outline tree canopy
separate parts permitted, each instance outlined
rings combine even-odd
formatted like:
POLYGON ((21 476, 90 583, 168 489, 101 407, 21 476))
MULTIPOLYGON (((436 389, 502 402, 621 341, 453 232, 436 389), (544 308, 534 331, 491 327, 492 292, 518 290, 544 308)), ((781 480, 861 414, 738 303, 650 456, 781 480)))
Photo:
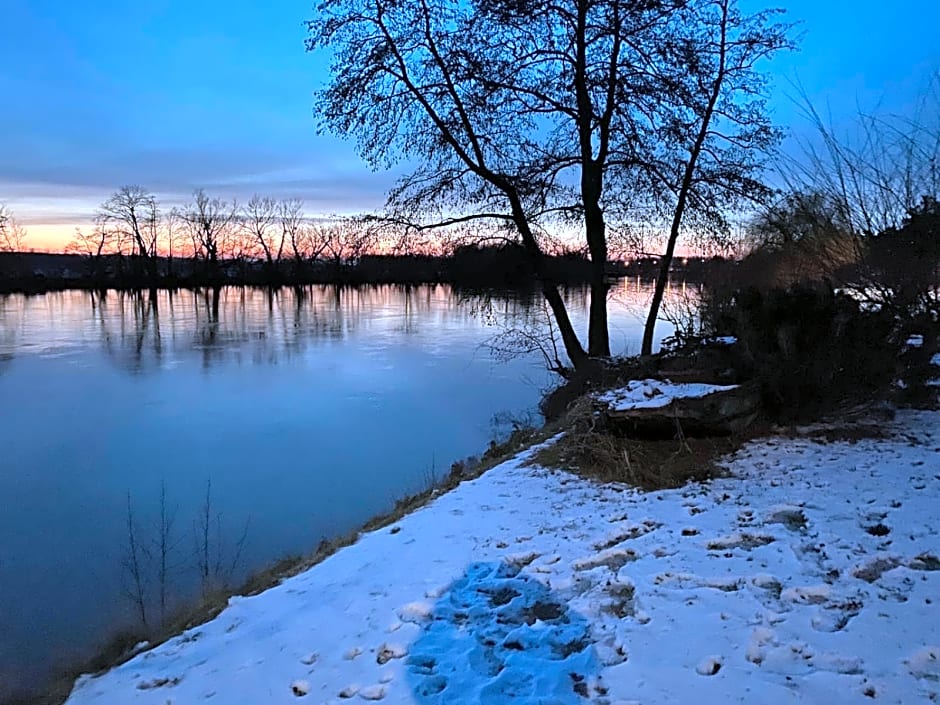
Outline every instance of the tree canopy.
POLYGON ((308 48, 332 50, 331 80, 316 98, 322 128, 356 139, 361 156, 376 169, 403 162, 412 168, 388 195, 388 216, 422 229, 486 220, 515 234, 530 256, 570 360, 576 368, 592 356, 610 355, 606 311, 609 220, 627 224, 639 208, 673 225, 672 250, 686 214, 719 231, 724 207, 762 192, 756 178, 762 154, 776 141, 760 99, 762 84, 755 63, 788 44, 788 26, 777 22, 773 11, 744 16, 731 0, 557 0, 548 3, 529 0, 333 0, 319 3, 317 17, 308 23, 308 48), (587 350, 580 343, 555 284, 540 265, 547 233, 561 225, 581 229, 592 261, 591 304, 587 350))

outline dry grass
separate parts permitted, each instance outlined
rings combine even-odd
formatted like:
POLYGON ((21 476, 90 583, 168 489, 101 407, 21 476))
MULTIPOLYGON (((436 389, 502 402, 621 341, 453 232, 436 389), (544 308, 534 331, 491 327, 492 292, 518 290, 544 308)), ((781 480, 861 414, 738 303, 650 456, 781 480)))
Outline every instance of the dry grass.
POLYGON ((565 433, 560 439, 535 454, 530 462, 545 466, 569 470, 586 477, 604 482, 622 482, 646 490, 653 490, 679 487, 691 481, 699 481, 723 475, 723 470, 715 463, 718 458, 738 448, 746 438, 742 436, 714 438, 685 438, 661 440, 647 440, 627 437, 607 430, 601 416, 590 397, 583 397, 571 407, 556 427, 565 433))
POLYGON ((723 475, 723 470, 715 463, 716 459, 734 449, 735 445, 729 439, 691 438, 681 442, 674 440, 639 440, 618 436, 602 431, 570 432, 534 456, 532 461, 542 466, 561 468, 604 482, 622 482, 646 490, 654 490, 680 487, 688 482, 705 480, 723 475))

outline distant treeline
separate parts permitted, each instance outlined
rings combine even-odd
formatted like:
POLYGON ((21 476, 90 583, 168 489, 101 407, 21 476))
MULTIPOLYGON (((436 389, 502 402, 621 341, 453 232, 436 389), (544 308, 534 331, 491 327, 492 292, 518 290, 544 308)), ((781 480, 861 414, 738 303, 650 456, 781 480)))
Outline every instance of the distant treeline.
MULTIPOLYGON (((332 283, 342 284, 391 283, 405 284, 444 283, 467 286, 530 287, 536 281, 530 258, 518 245, 459 246, 451 255, 395 255, 367 254, 351 259, 286 259, 272 262, 256 259, 220 259, 214 262, 201 259, 159 257, 147 260, 131 255, 89 255, 0 252, 0 293, 24 292, 39 293, 50 290, 115 288, 130 289, 232 285, 279 286, 332 283)), ((590 280, 590 261, 583 255, 570 253, 546 257, 548 276, 558 284, 583 284, 590 280)), ((659 258, 648 257, 628 262, 610 262, 607 267, 611 277, 636 276, 648 278, 656 274, 659 258)), ((688 279, 703 279, 718 259, 690 258, 675 261, 675 269, 688 279)))

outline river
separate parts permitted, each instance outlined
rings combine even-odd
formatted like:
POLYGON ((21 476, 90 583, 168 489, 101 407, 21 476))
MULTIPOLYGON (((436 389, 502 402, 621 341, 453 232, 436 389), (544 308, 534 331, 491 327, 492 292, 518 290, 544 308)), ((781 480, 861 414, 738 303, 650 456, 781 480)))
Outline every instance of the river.
MULTIPOLYGON (((15 691, 40 689, 52 670, 87 657, 115 629, 139 619, 129 548, 128 507, 133 521, 149 618, 158 619, 159 526, 167 526, 167 610, 191 595, 207 571, 213 581, 236 580, 286 554, 311 552, 320 540, 344 534, 447 471, 454 460, 482 452, 493 437, 505 433, 513 420, 539 421, 535 405, 555 380, 537 351, 504 361, 489 344, 505 327, 544 320, 544 309, 536 295, 461 294, 446 286, 336 288, 323 286, 273 292, 250 288, 134 294, 72 291, 0 299, 0 703, 15 691)), ((636 280, 621 280, 610 294, 611 341, 616 352, 637 353, 650 289, 636 280)), ((577 328, 584 331, 589 297, 584 290, 569 289, 565 295, 577 328)), ((658 336, 672 331, 665 323, 658 336)))

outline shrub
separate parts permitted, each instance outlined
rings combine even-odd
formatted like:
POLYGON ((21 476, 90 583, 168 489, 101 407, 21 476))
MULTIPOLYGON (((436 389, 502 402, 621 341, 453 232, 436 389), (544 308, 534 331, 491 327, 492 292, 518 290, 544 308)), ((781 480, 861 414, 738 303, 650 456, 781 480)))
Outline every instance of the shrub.
POLYGON ((857 301, 845 294, 838 294, 826 287, 804 285, 766 291, 750 288, 734 295, 734 309, 722 308, 723 322, 739 340, 739 351, 750 374, 760 382, 765 409, 777 420, 805 420, 848 402, 866 400, 887 391, 895 373, 898 345, 893 319, 884 311, 864 311, 857 301))

